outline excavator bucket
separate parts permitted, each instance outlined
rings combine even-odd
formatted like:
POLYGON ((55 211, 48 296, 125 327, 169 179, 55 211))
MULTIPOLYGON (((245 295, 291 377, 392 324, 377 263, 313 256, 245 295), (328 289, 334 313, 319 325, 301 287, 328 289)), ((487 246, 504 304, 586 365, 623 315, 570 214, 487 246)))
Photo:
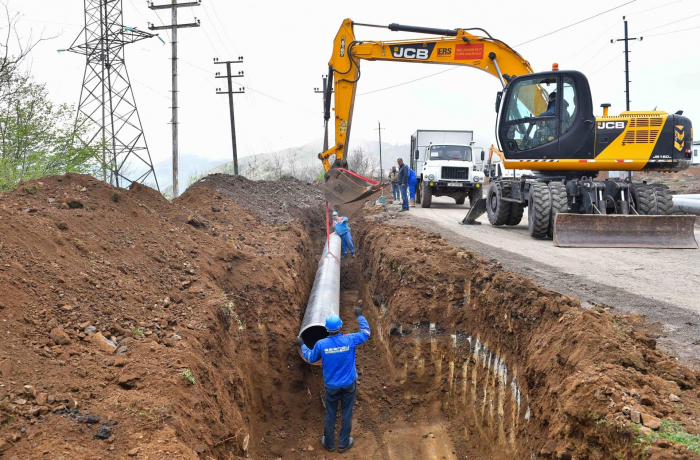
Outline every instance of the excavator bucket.
POLYGON ((325 193, 325 197, 328 202, 335 205, 339 205, 354 202, 370 196, 384 187, 372 179, 364 177, 342 168, 331 168, 327 173, 325 193))
POLYGON ((607 247, 616 248, 623 247, 675 249, 697 249, 698 245, 694 233, 694 227, 696 216, 674 215, 603 215, 559 213, 555 215, 553 237, 554 245, 560 247, 607 247))
POLYGON ((461 224, 468 225, 479 225, 482 223, 476 220, 486 212, 486 200, 483 198, 479 198, 476 202, 470 209, 468 213, 465 217, 461 222, 461 224))

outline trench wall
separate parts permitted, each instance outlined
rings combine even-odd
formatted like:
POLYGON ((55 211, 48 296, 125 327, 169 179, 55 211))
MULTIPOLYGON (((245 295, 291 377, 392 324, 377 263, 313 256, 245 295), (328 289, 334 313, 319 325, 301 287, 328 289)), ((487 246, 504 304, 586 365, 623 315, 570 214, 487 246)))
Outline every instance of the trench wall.
POLYGON ((537 287, 529 280, 502 270, 497 263, 489 262, 449 245, 440 236, 408 227, 389 226, 369 215, 356 236, 361 255, 362 289, 375 330, 374 337, 385 350, 386 367, 409 403, 437 405, 451 420, 455 445, 464 452, 476 451, 491 458, 521 459, 536 456, 559 458, 629 458, 640 453, 635 443, 637 432, 627 424, 624 407, 639 405, 639 394, 657 395, 655 414, 665 416, 673 410, 661 400, 669 394, 696 385, 695 374, 670 362, 656 350, 652 339, 634 331, 608 312, 582 309, 576 299, 537 287))

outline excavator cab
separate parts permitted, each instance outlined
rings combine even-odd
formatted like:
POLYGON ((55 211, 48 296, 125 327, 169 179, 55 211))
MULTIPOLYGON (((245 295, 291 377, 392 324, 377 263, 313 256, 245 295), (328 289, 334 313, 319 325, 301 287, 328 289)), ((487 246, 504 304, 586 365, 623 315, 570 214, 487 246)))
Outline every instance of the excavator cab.
POLYGON ((543 161, 574 157, 593 158, 595 135, 591 93, 587 79, 581 72, 564 72, 555 71, 520 76, 510 80, 501 97, 498 133, 504 156, 508 159, 543 161))

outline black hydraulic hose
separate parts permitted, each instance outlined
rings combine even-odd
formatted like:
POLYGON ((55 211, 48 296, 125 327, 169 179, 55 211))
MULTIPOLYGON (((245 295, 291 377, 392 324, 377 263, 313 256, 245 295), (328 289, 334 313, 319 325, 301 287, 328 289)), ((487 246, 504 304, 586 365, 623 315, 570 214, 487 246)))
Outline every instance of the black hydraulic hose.
POLYGON ((410 26, 393 23, 388 26, 389 30, 394 31, 401 31, 417 33, 434 34, 439 35, 452 36, 456 36, 458 32, 458 29, 444 29, 432 28, 417 26, 410 26))
POLYGON ((331 96, 333 92, 333 88, 334 70, 332 66, 329 66, 327 83, 326 85, 324 97, 324 119, 327 123, 330 118, 331 96))

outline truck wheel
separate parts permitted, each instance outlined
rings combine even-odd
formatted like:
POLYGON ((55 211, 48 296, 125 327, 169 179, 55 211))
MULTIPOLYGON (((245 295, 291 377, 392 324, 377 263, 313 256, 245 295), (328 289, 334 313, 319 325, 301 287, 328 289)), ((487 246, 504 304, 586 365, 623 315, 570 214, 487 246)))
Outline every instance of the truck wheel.
POLYGON ((422 197, 421 206, 423 208, 430 208, 430 207, 432 203, 432 193, 430 187, 430 186, 425 185, 426 183, 424 182, 422 187, 421 188, 421 193, 422 197))
POLYGON ((422 193, 421 192, 422 184, 422 180, 416 187, 416 196, 415 203, 417 204, 421 204, 422 193))
POLYGON ((551 217, 551 199, 549 190, 546 184, 536 183, 531 185, 528 207, 528 227, 530 235, 534 238, 547 238, 549 229, 551 217))
POLYGON ((489 186, 486 201, 486 209, 489 221, 493 226, 501 226, 507 223, 511 210, 511 202, 507 202, 502 200, 500 184, 496 182, 492 182, 489 186))
POLYGON ((524 204, 515 203, 511 202, 511 210, 506 225, 510 226, 514 226, 518 225, 521 221, 524 213, 524 204))
POLYGON ((483 198, 483 189, 484 188, 480 187, 479 188, 471 189, 469 193, 469 197, 470 207, 474 207, 474 206, 478 200, 483 198))
POLYGON ((456 205, 462 205, 465 203, 466 197, 463 195, 461 195, 455 198, 456 205))
POLYGON ((568 197, 565 184, 561 182, 550 182, 548 186, 551 196, 551 215, 548 233, 548 238, 553 238, 553 233, 556 213, 564 213, 568 212, 568 197))

